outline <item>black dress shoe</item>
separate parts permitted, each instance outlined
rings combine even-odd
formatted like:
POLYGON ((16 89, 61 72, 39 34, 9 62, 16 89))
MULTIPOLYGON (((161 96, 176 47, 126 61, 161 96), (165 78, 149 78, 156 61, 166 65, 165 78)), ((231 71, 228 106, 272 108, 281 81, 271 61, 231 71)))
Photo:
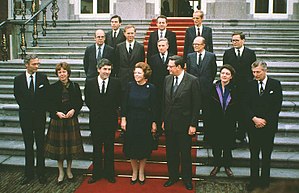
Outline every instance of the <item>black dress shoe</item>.
POLYGON ((233 173, 231 169, 229 168, 231 167, 225 167, 225 172, 228 177, 233 177, 233 173))
POLYGON ((138 180, 140 185, 144 185, 145 183, 145 178, 146 178, 144 174, 144 180, 140 180, 138 177, 138 180))
POLYGON ((137 183, 138 179, 132 180, 131 178, 130 184, 133 185, 137 183))
POLYGON ((107 178, 108 182, 113 183, 117 182, 116 181, 115 177, 109 177, 107 178))
POLYGON ((45 184, 47 180, 46 180, 45 176, 41 175, 43 176, 39 176, 38 179, 40 184, 45 184))
POLYGON ((63 184, 64 180, 64 179, 60 180, 57 180, 57 185, 59 185, 63 184))
POLYGON ((25 185, 30 183, 33 179, 33 177, 24 177, 21 183, 21 185, 25 185))
POLYGON ((216 167, 218 166, 214 167, 210 173, 210 176, 216 176, 216 174, 220 171, 220 167, 216 167))
POLYGON ((193 189, 193 185, 192 182, 188 182, 184 183, 186 189, 188 190, 192 190, 193 189))
POLYGON ((90 184, 94 183, 100 179, 101 178, 92 177, 88 180, 88 184, 90 184))
POLYGON ((164 187, 168 187, 171 186, 177 182, 179 180, 172 180, 170 179, 164 183, 164 187))

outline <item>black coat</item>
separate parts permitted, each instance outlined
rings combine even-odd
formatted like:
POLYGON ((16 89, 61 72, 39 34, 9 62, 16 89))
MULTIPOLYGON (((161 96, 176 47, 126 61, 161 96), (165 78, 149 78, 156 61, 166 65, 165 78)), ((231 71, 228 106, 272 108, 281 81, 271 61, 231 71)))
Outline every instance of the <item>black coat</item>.
POLYGON ((236 87, 232 85, 228 85, 229 87, 231 99, 229 101, 226 110, 224 111, 221 104, 220 98, 216 89, 216 85, 220 84, 220 80, 215 84, 214 84, 211 92, 211 96, 207 99, 208 105, 207 103, 208 108, 206 110, 206 118, 204 131, 205 135, 205 140, 213 147, 233 147, 235 142, 236 123, 239 118, 238 110, 240 107, 238 97, 235 90, 236 87))
MULTIPOLYGON (((56 114, 57 110, 59 112, 63 112, 65 107, 63 105, 62 100, 62 96, 63 86, 61 81, 56 82, 50 86, 48 94, 48 108, 50 113, 50 117, 53 119, 59 119, 59 118, 56 114)), ((75 113, 73 117, 77 117, 83 105, 83 101, 82 98, 81 91, 78 84, 71 81, 69 81, 69 87, 66 89, 69 91, 70 101, 70 107, 66 110, 68 111, 74 108, 75 112, 75 113)))

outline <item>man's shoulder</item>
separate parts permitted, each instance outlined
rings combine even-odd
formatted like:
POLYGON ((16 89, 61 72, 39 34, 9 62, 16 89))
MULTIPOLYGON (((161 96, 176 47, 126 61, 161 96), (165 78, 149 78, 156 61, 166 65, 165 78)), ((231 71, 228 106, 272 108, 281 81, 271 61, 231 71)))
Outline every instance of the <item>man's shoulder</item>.
POLYGON ((201 25, 203 26, 203 29, 210 31, 212 30, 212 28, 205 25, 201 25))
POLYGON ((89 45, 85 48, 87 49, 91 49, 95 48, 95 44, 90 44, 92 45, 89 45))
POLYGON ((245 53, 246 51, 249 52, 254 53, 254 50, 251 49, 245 46, 244 49, 245 53))

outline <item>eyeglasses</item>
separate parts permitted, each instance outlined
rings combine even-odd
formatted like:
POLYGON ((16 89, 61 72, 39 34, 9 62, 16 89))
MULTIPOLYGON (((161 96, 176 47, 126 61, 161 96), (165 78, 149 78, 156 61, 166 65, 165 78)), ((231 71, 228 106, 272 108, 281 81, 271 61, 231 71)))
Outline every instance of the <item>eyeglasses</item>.
POLYGON ((232 39, 231 42, 239 42, 241 40, 236 39, 232 39))
POLYGON ((191 19, 201 19, 201 17, 194 17, 191 19))

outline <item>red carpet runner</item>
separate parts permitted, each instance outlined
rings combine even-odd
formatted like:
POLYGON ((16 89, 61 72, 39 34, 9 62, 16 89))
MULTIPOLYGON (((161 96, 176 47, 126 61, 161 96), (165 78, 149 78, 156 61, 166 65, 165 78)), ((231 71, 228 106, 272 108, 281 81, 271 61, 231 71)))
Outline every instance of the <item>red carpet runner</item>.
MULTIPOLYGON (((139 183, 132 185, 130 183, 130 178, 116 178, 116 183, 114 184, 108 183, 107 180, 103 179, 93 184, 89 184, 87 183, 88 179, 87 177, 82 184, 76 191, 75 193, 194 193, 195 189, 191 191, 185 189, 184 185, 183 185, 182 181, 177 182, 177 183, 172 186, 166 188, 162 186, 166 180, 158 179, 146 179, 146 181, 144 185, 140 185, 139 183)), ((195 183, 192 184, 195 185, 195 183)))

